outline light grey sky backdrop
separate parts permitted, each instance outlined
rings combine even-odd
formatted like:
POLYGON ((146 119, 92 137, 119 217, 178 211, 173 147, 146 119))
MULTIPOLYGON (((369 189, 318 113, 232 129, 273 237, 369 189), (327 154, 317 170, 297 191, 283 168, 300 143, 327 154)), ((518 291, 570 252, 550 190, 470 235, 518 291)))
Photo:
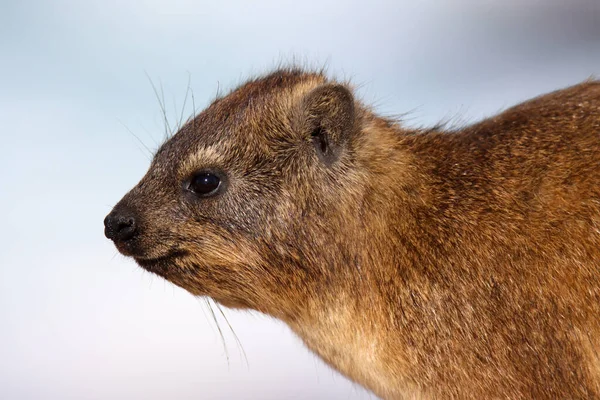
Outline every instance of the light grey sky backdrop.
MULTIPOLYGON (((365 399, 371 396, 322 364, 281 324, 257 314, 225 311, 247 353, 247 366, 225 321, 219 316, 229 352, 229 363, 218 333, 204 302, 145 272, 118 254, 103 236, 102 218, 127 190, 135 184, 149 166, 148 155, 128 129, 153 149, 163 138, 161 111, 145 72, 163 89, 171 123, 179 118, 189 75, 197 106, 205 106, 216 93, 292 57, 320 66, 327 61, 331 75, 350 78, 361 87, 359 95, 385 114, 409 113, 407 124, 426 125, 450 118, 469 123, 537 94, 574 84, 600 72, 600 2, 596 0, 412 1, 284 1, 112 0, 0 1, 0 207, 3 222, 0 231, 0 399, 365 399)), ((188 102, 184 119, 192 112, 188 102)))

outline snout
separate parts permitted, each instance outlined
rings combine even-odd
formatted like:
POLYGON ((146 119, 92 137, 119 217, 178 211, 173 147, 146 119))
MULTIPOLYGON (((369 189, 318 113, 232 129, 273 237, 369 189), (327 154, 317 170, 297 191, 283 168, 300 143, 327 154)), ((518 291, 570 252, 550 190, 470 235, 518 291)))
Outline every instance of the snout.
POLYGON ((117 245, 126 243, 135 237, 138 231, 138 225, 135 214, 128 208, 120 207, 122 208, 115 208, 111 213, 107 215, 104 221, 105 231, 104 229, 105 236, 109 239, 113 240, 117 245))
POLYGON ((104 232, 106 237, 114 242, 115 247, 122 255, 133 258, 144 269, 164 276, 174 259, 182 257, 186 253, 168 240, 162 237, 156 226, 150 225, 148 215, 141 212, 136 212, 136 207, 122 201, 104 218, 104 232))

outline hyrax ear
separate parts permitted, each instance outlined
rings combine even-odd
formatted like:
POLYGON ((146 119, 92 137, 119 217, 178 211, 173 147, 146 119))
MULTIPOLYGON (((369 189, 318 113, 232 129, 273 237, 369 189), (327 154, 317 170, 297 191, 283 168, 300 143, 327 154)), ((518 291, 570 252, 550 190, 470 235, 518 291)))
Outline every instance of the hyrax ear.
POLYGON ((297 126, 303 134, 311 140, 319 159, 327 165, 334 163, 340 156, 349 142, 355 127, 355 111, 353 94, 345 87, 338 84, 326 84, 316 88, 307 94, 302 101, 297 126))

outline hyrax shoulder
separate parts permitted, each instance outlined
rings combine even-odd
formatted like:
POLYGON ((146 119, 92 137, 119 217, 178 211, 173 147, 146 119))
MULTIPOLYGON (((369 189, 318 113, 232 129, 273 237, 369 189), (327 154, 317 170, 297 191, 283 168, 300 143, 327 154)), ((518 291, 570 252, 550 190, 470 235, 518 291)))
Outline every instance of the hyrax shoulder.
POLYGON ((106 234, 123 254, 131 256, 143 267, 197 295, 209 296, 227 306, 256 309, 285 321, 314 352, 339 371, 384 398, 600 398, 600 113, 600 82, 590 81, 525 102, 494 117, 459 130, 407 130, 396 122, 381 118, 355 98, 349 85, 328 80, 323 74, 292 70, 282 70, 250 81, 216 101, 190 121, 158 150, 146 176, 123 198, 105 220, 106 234))

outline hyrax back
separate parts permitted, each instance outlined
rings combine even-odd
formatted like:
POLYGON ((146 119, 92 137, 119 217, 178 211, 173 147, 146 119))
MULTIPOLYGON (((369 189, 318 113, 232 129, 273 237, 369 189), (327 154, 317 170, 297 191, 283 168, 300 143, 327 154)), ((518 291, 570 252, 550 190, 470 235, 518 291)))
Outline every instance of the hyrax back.
POLYGON ((355 98, 347 85, 330 81, 321 74, 284 69, 248 82, 214 103, 188 123, 159 149, 148 172, 105 219, 106 232, 122 253, 133 257, 140 265, 197 295, 207 295, 230 307, 255 309, 284 320, 314 352, 339 371, 384 398, 600 398, 600 85, 591 81, 528 101, 480 123, 455 131, 406 129, 377 115, 355 98))

